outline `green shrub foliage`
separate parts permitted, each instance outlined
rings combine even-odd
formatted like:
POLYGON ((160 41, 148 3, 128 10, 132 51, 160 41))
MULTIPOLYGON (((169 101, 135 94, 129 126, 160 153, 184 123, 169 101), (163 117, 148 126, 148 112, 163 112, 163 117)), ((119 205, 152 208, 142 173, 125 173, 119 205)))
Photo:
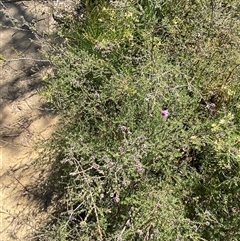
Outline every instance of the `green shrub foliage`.
POLYGON ((195 1, 157 0, 121 0, 119 1, 89 1, 81 2, 76 11, 64 14, 58 27, 64 42, 60 45, 53 47, 54 51, 50 52, 55 71, 54 75, 47 77, 45 95, 53 104, 61 117, 60 126, 45 150, 45 155, 50 165, 54 165, 61 174, 56 181, 65 187, 60 200, 55 204, 61 207, 57 222, 43 233, 47 240, 98 240, 109 241, 162 240, 166 241, 189 240, 240 240, 240 192, 239 188, 240 180, 239 96, 240 56, 239 48, 240 4, 238 0, 195 1))

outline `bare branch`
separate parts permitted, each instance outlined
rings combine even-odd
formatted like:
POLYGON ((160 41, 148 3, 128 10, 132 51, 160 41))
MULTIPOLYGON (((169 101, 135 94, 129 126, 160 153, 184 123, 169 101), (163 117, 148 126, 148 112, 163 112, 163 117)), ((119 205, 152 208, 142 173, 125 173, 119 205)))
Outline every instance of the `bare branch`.
POLYGON ((4 62, 10 62, 24 60, 30 60, 38 62, 49 62, 50 64, 50 60, 45 59, 41 59, 27 58, 18 58, 16 59, 4 59, 4 62))

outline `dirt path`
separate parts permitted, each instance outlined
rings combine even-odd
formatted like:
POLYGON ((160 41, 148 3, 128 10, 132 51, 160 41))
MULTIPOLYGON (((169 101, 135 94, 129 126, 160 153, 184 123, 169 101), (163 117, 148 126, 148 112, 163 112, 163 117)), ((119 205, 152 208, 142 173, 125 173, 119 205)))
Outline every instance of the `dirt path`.
POLYGON ((0 19, 1 23, 0 30, 0 57, 10 61, 0 61, 0 149, 0 239, 5 241, 10 240, 30 240, 28 235, 34 232, 47 215, 47 210, 40 210, 32 201, 31 194, 26 187, 36 182, 43 173, 43 169, 35 171, 31 163, 37 156, 33 148, 37 140, 42 139, 46 139, 50 136, 56 125, 57 119, 46 106, 38 91, 41 87, 41 78, 50 68, 47 61, 36 61, 36 59, 44 59, 39 53, 42 44, 37 43, 36 38, 27 25, 32 22, 34 27, 36 26, 41 36, 48 33, 50 27, 51 17, 49 9, 45 3, 39 3, 39 1, 27 1, 12 3, 3 3, 0 0, 0 19), (11 23, 15 21, 14 25, 11 23))

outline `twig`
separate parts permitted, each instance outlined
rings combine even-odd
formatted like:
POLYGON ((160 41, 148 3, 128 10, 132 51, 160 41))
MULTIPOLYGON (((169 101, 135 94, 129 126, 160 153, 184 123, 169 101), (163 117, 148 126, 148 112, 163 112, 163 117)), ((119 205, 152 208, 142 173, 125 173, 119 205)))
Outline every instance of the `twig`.
POLYGON ((26 188, 15 176, 11 176, 24 188, 24 190, 28 192, 27 186, 26 188))
POLYGON ((37 59, 31 58, 18 58, 16 59, 4 59, 5 62, 10 62, 22 60, 30 60, 40 62, 50 62, 50 60, 37 59))
MULTIPOLYGON (((6 0, 1 2, 5 3, 9 3, 22 2, 23 0, 6 0)), ((24 0, 25 1, 33 1, 31 0, 24 0)))
POLYGON ((19 27, 13 26, 15 27, 10 26, 6 26, 1 24, 0 26, 3 28, 12 29, 18 30, 21 31, 30 32, 30 30, 28 29, 24 29, 19 27))
POLYGON ((88 180, 86 176, 86 174, 84 170, 80 164, 79 167, 80 167, 83 174, 83 176, 89 189, 89 193, 91 197, 91 200, 93 204, 93 209, 96 217, 97 223, 97 227, 99 235, 100 241, 103 241, 103 236, 99 222, 99 219, 96 205, 95 205, 93 196, 90 185, 89 186, 88 180))
POLYGON ((225 81, 226 81, 227 85, 228 84, 232 81, 231 80, 230 78, 235 69, 239 67, 240 65, 240 64, 237 64, 230 72, 228 76, 225 81))
POLYGON ((125 224, 118 237, 117 236, 117 241, 121 241, 122 240, 122 236, 125 231, 127 227, 127 225, 130 221, 130 219, 128 219, 125 224))

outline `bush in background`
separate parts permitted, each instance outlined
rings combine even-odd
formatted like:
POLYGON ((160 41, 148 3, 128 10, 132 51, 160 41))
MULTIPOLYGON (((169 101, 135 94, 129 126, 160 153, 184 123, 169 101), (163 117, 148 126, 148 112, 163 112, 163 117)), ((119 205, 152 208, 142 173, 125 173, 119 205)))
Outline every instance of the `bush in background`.
POLYGON ((54 53, 50 51, 50 57, 55 67, 55 74, 45 78, 46 84, 45 96, 50 101, 61 116, 60 127, 46 147, 43 159, 53 166, 55 171, 61 173, 56 180, 62 188, 60 199, 54 203, 59 208, 57 222, 46 230, 44 234, 46 240, 229 240, 239 240, 239 198, 239 103, 239 14, 240 6, 238 1, 200 1, 123 0, 119 1, 98 1, 94 4, 89 1, 81 2, 75 12, 64 12, 64 16, 59 21, 59 32, 65 42, 56 47, 54 53))

